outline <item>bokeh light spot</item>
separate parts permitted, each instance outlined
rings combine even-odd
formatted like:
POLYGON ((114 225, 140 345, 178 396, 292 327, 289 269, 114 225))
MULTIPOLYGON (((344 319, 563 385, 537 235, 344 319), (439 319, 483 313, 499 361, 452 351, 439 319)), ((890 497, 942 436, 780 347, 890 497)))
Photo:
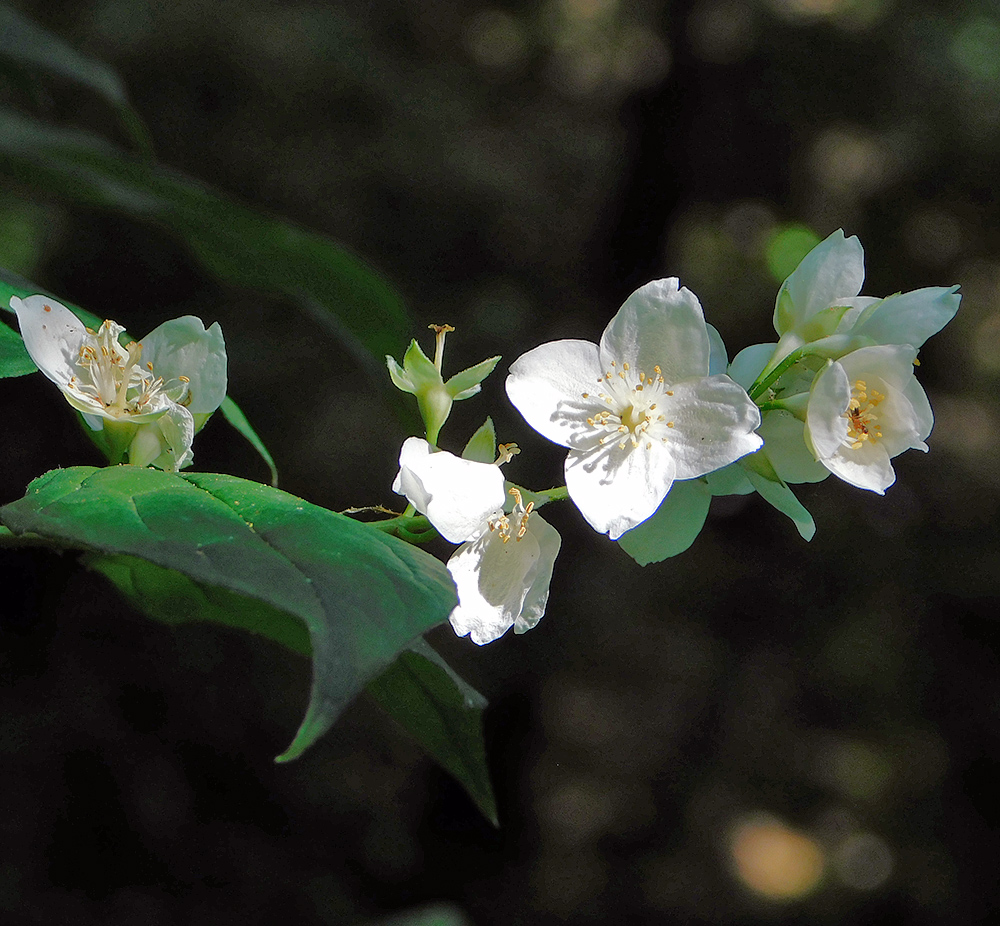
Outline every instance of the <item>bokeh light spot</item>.
POLYGON ((822 848, 816 840, 773 819, 766 817, 754 817, 745 820, 734 827, 730 836, 730 855, 738 878, 754 893, 774 901, 792 901, 806 896, 814 891, 821 880, 825 867, 825 856, 822 848))
POLYGON ((775 281, 782 282, 796 268, 802 259, 821 239, 812 229, 800 224, 787 224, 777 228, 770 236, 766 244, 765 253, 768 268, 775 281))

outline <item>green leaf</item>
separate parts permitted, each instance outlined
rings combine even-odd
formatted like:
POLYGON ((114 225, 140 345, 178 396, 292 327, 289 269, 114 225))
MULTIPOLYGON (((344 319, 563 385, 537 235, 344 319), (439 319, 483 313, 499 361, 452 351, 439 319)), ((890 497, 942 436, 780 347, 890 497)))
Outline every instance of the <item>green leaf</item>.
POLYGON ((214 622, 267 637, 295 652, 308 657, 312 652, 308 630, 303 622, 286 611, 278 609, 257 599, 234 593, 225 588, 196 582, 186 575, 134 556, 84 553, 81 560, 86 567, 102 574, 114 584, 136 609, 161 622, 172 625, 200 621, 214 622))
POLYGON ((271 485, 276 487, 278 483, 278 472, 273 458, 237 404, 227 395, 220 406, 220 411, 228 423, 234 428, 255 448, 270 470, 271 480, 271 485))
POLYGON ((461 454, 462 458, 469 461, 492 464, 496 461, 497 453, 495 427, 491 418, 487 417, 486 421, 472 436, 467 443, 461 454))
POLYGON ((487 703, 483 697, 456 674, 437 652, 421 639, 417 639, 389 668, 367 686, 367 690, 386 711, 447 771, 462 785, 485 817, 498 827, 496 802, 489 776, 483 739, 482 715, 487 703))
MULTIPOLYGON (((345 705, 415 637, 445 620, 457 601, 453 584, 443 564, 424 552, 371 527, 313 505, 273 488, 226 475, 202 474, 181 475, 128 466, 104 468, 82 467, 53 471, 31 482, 25 497, 0 509, 0 521, 17 534, 28 532, 49 540, 53 545, 115 556, 131 556, 181 573, 200 585, 215 587, 283 611, 302 621, 308 628, 313 655, 313 680, 309 707, 295 739, 279 761, 295 758, 329 728, 345 705)), ((122 577, 122 562, 105 567, 104 572, 122 577)))
POLYGON ((14 377, 26 375, 35 372, 37 368, 26 351, 21 336, 16 332, 0 321, 0 377, 14 377))
POLYGON ((791 519, 800 534, 806 541, 810 541, 815 534, 816 528, 814 520, 806 508, 800 503, 786 483, 777 474, 769 460, 761 450, 736 461, 744 470, 749 481, 764 500, 791 519))
POLYGON ((638 563, 643 566, 675 556, 687 550, 698 536, 706 519, 712 495, 706 482, 700 479, 676 481, 655 513, 648 519, 618 538, 618 545, 638 563))
POLYGON ((115 71, 105 64, 82 53, 7 5, 0 5, 0 71, 18 74, 40 72, 66 80, 88 89, 100 96, 113 107, 133 142, 146 154, 152 152, 148 132, 137 112, 131 107, 125 85, 115 71))
MULTIPOLYGON (((497 826, 496 806, 487 768, 481 719, 487 701, 461 678, 421 637, 417 637, 383 673, 368 683, 367 689, 384 711, 394 718, 443 769, 455 777, 487 818, 497 826)), ((197 582, 186 575, 133 556, 85 553, 81 558, 84 565, 108 578, 136 609, 161 622, 174 625, 196 621, 213 622, 266 637, 307 658, 312 652, 307 626, 291 614, 263 602, 219 587, 197 582)))
POLYGON ((216 277, 236 286, 291 298, 356 353, 375 375, 381 379, 384 355, 392 355, 411 327, 400 297, 392 287, 361 260, 327 238, 255 210, 182 175, 124 153, 93 135, 42 124, 0 108, 0 170, 25 184, 59 195, 72 202, 113 211, 159 226, 178 236, 216 277))

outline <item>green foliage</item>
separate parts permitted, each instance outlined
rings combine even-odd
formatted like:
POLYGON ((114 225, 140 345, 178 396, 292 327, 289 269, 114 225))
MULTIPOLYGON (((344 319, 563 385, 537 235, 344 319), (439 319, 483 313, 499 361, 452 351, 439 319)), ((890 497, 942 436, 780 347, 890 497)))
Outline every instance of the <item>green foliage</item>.
POLYGON ((712 495, 706 482, 700 478, 675 482, 655 513, 651 517, 620 537, 618 545, 638 563, 643 566, 675 556, 687 550, 698 536, 706 519, 712 495))
POLYGON ((460 678, 442 658, 422 639, 417 639, 389 668, 367 686, 367 690, 390 715, 447 771, 459 781, 487 819, 499 827, 495 798, 489 776, 482 736, 482 715, 487 703, 485 698, 460 678))
POLYGON ((756 452, 736 462, 742 468, 753 487, 768 503, 786 515, 792 520, 801 536, 809 542, 815 534, 816 529, 814 520, 806 508, 800 503, 786 483, 778 476, 771 463, 763 452, 756 452))
MULTIPOLYGON (((487 768, 482 729, 482 716, 487 700, 459 677, 421 637, 417 637, 382 673, 367 684, 367 691, 415 740, 438 764, 464 787, 486 818, 497 825, 496 806, 487 768)), ((310 656, 312 649, 306 625, 300 619, 261 600, 232 592, 225 588, 196 581, 182 573, 134 556, 85 553, 81 559, 87 567, 104 574, 137 609, 160 621, 174 625, 194 621, 208 621, 255 633, 270 639, 301 655, 310 656)))
POLYGON ((433 906, 405 912, 371 922, 368 926, 471 926, 469 920, 458 910, 450 905, 437 904, 433 906))
POLYGON ((783 282, 794 271, 801 261, 821 240, 819 235, 805 225, 790 223, 777 228, 771 233, 765 248, 765 253, 768 269, 774 281, 783 282))
POLYGON ((102 62, 83 54, 4 3, 0 8, 0 70, 21 79, 42 74, 59 78, 86 88, 101 97, 113 107, 134 144, 146 154, 151 154, 151 144, 142 119, 131 106, 125 85, 115 71, 102 62))
MULTIPOLYGON (((181 573, 196 584, 245 597, 293 616, 307 626, 314 659, 312 691, 307 714, 291 746, 279 759, 294 759, 328 729, 345 705, 415 637, 446 619, 456 602, 453 584, 443 564, 420 550, 372 528, 269 487, 225 475, 193 474, 184 476, 135 467, 78 467, 50 472, 31 483, 25 497, 0 509, 0 520, 16 534, 29 533, 48 540, 51 545, 115 557, 130 557, 181 573)), ((152 594, 162 612, 177 589, 180 609, 194 607, 195 593, 158 570, 135 570, 131 559, 91 563, 130 594, 152 594)), ((222 602, 205 593, 210 606, 223 611, 232 600, 223 594, 222 602)), ((267 611, 259 609, 252 619, 267 620, 267 611)))
POLYGON ((220 411, 228 423, 240 433, 257 451, 269 468, 271 477, 271 485, 276 487, 278 483, 278 473, 276 465, 272 456, 237 404, 228 395, 220 406, 220 411))
POLYGON ((26 184, 82 205, 109 210, 160 226, 177 236, 216 277, 238 287, 289 297, 350 346, 357 346, 377 357, 380 368, 383 356, 394 351, 410 327, 400 295, 365 263, 329 239, 250 208, 180 174, 131 156, 93 135, 43 124, 0 108, 0 170, 26 184))

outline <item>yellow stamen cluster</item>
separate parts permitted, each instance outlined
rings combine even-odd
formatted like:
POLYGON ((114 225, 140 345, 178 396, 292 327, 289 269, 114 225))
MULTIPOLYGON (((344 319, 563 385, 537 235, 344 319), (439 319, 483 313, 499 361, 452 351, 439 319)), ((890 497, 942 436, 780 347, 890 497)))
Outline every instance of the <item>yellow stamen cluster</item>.
MULTIPOLYGON (((144 370, 140 364, 143 348, 140 342, 133 341, 123 348, 117 339, 124 329, 112 321, 106 320, 97 332, 87 329, 88 339, 80 347, 76 363, 80 375, 72 375, 67 385, 69 389, 116 417, 123 417, 140 414, 148 410, 161 393, 167 392, 163 379, 155 376, 151 363, 147 362, 144 370)), ((182 405, 190 401, 187 377, 181 376, 169 390, 177 394, 170 399, 182 405)))
POLYGON ((853 384, 852 395, 846 411, 842 416, 848 420, 848 438, 851 449, 859 449, 868 441, 873 442, 883 435, 877 423, 879 419, 874 410, 886 396, 873 389, 869 390, 865 381, 859 380, 853 384))
POLYGON ((510 515, 501 515, 497 518, 489 520, 488 525, 491 532, 496 530, 504 545, 510 540, 513 534, 515 542, 520 541, 527 531, 529 516, 533 509, 535 502, 530 502, 525 506, 520 492, 515 486, 508 491, 515 499, 515 506, 510 515), (516 527, 512 528, 511 521, 515 522, 516 527))
MULTIPOLYGON (((599 385, 608 387, 608 392, 598 392, 595 396, 611 408, 599 411, 587 418, 587 424, 596 429, 608 432, 599 439, 601 446, 614 441, 622 451, 629 443, 636 449, 642 442, 648 450, 654 446, 647 433, 654 425, 665 421, 665 416, 657 412, 657 404, 654 400, 664 395, 672 396, 673 392, 667 389, 660 365, 655 365, 650 376, 644 370, 634 374, 629 363, 625 361, 619 370, 615 361, 611 361, 611 368, 598 381, 599 385)), ((591 393, 582 393, 583 399, 591 399, 591 393)), ((659 441, 666 443, 667 437, 658 437, 659 441)), ((667 422, 666 427, 674 427, 673 422, 667 422)))

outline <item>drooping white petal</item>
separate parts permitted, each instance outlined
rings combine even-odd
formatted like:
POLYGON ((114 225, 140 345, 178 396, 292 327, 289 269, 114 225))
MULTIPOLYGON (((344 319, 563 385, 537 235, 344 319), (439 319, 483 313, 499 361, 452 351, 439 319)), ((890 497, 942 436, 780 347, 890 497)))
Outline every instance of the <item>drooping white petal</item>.
POLYGON ((783 283, 778 293, 774 315, 774 327, 779 335, 805 322, 810 316, 834 304, 847 304, 845 300, 858 296, 864 280, 864 251, 856 235, 846 239, 842 230, 838 229, 812 249, 783 283))
POLYGON ((565 465, 566 486, 571 499, 594 530, 607 533, 614 540, 652 515, 669 490, 677 472, 674 457, 661 443, 657 442, 650 447, 621 449, 614 442, 585 453, 572 451, 568 454, 565 465))
POLYGON ((541 555, 538 543, 530 530, 518 541, 511 539, 504 543, 497 531, 486 530, 481 536, 460 546, 449 560, 447 567, 455 582, 459 600, 449 619, 457 635, 469 635, 475 643, 482 645, 496 639, 513 626, 520 614, 538 569, 541 555))
POLYGON ((680 287, 678 278, 667 278, 650 282, 632 293, 604 331, 600 345, 600 365, 603 371, 611 370, 611 361, 627 361, 636 369, 651 373, 658 365, 666 382, 671 383, 709 374, 710 342, 702 308, 696 296, 685 287, 680 287))
POLYGON ((221 328, 217 322, 206 329, 201 319, 193 316, 183 316, 163 323, 143 339, 142 363, 151 365, 153 374, 163 379, 168 386, 183 376, 188 380, 185 404, 193 413, 210 413, 215 411, 225 398, 227 390, 227 353, 221 328))
POLYGON ((129 447, 129 462, 134 465, 143 466, 152 465, 169 472, 175 472, 189 465, 193 460, 192 446, 195 434, 193 416, 187 408, 172 403, 165 411, 154 419, 140 424, 129 447))
POLYGON ((74 373, 81 346, 87 333, 84 324, 67 308, 48 296, 32 295, 23 300, 15 296, 10 299, 11 308, 16 312, 21 333, 26 348, 34 363, 44 375, 61 388, 66 387, 74 373))
POLYGON ((406 496, 413 506, 425 514, 440 534, 453 543, 460 543, 476 535, 492 511, 503 507, 505 497, 503 476, 498 466, 464 460, 446 451, 432 452, 427 441, 412 436, 405 441, 400 454, 400 469, 393 483, 393 491, 406 496))
POLYGON ((895 482, 895 473, 890 461, 890 456, 883 445, 868 442, 856 450, 845 451, 843 448, 824 462, 834 475, 854 486, 881 494, 895 482))
POLYGON ((512 364, 506 382, 507 395, 530 425, 548 439, 564 446, 571 446, 587 428, 587 419, 603 406, 594 396, 604 372, 600 365, 597 345, 583 340, 561 340, 544 344, 525 353, 512 364))
POLYGON ((749 398, 744 389, 727 376, 718 375, 676 384, 672 387, 673 396, 663 414, 673 422, 665 447, 676 463, 675 478, 684 479, 695 478, 722 467, 759 448, 763 441, 754 432, 761 422, 759 409, 749 398))
POLYGON ((532 582, 526 593, 521 612, 515 621, 514 632, 519 634, 531 629, 538 623, 544 614, 549 594, 549 589, 555 560, 561 545, 560 534, 538 514, 532 514, 529 523, 529 531, 534 537, 539 547, 539 558, 532 582))

